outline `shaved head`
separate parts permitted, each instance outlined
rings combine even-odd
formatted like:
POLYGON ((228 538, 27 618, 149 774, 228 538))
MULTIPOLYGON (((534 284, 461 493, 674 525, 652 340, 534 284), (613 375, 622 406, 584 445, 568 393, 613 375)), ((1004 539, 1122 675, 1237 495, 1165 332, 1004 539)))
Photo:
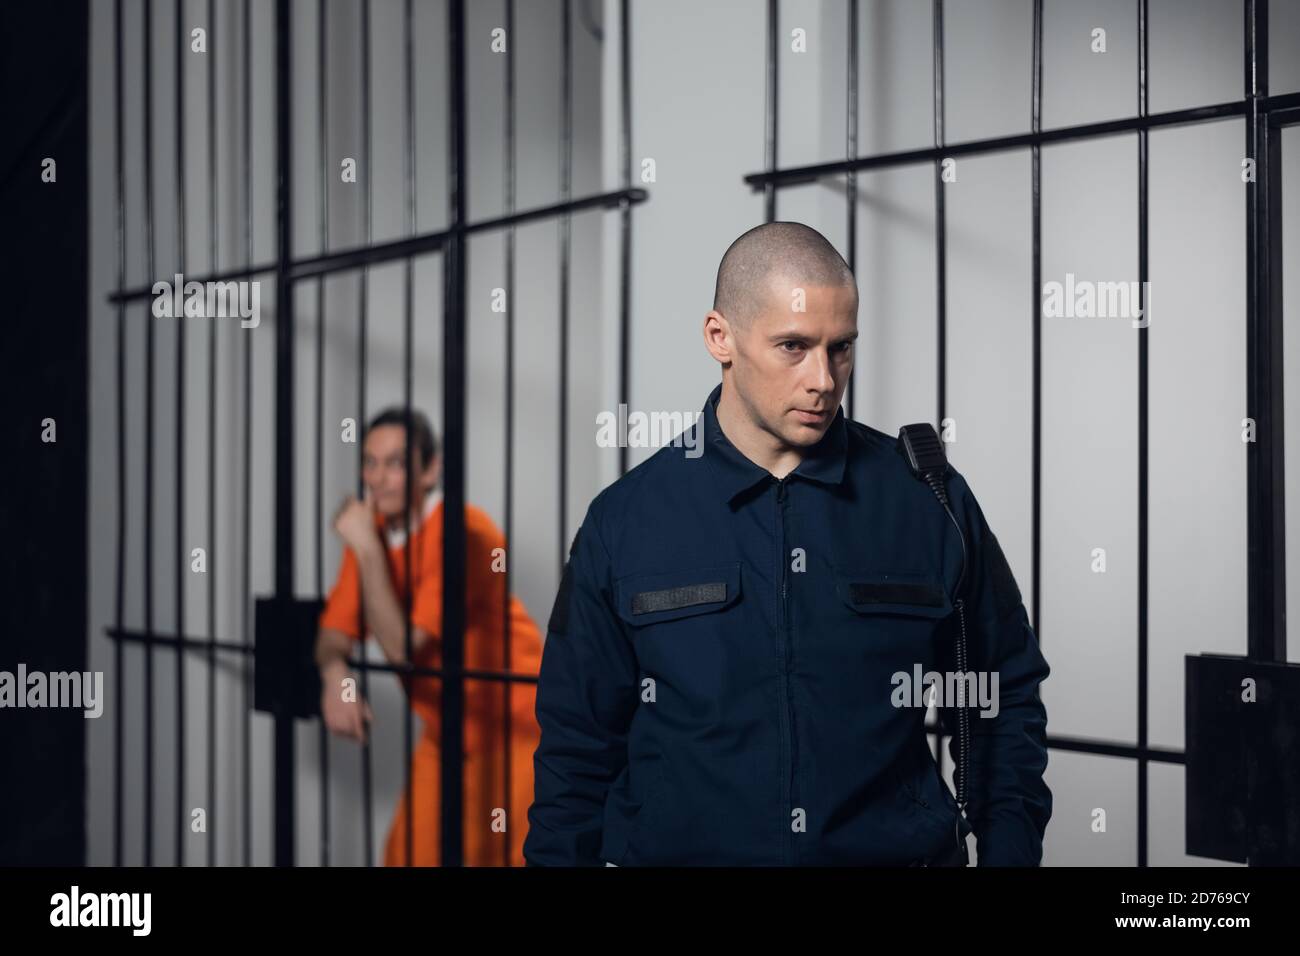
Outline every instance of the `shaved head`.
POLYGON ((799 222, 775 221, 757 226, 744 233, 731 244, 722 258, 717 275, 713 309, 722 314, 736 331, 747 329, 756 317, 774 306, 790 309, 789 290, 798 287, 818 286, 823 287, 851 286, 856 300, 856 284, 853 272, 831 243, 818 231, 799 222), (774 295, 773 280, 779 280, 785 285, 781 297, 774 295))
POLYGON ((759 225, 737 238, 725 252, 719 267, 713 308, 704 318, 702 333, 707 351, 721 365, 722 389, 716 407, 719 425, 729 441, 748 458, 779 478, 792 470, 804 454, 821 440, 838 416, 842 396, 853 373, 859 294, 851 269, 827 239, 816 230, 799 222, 781 221, 759 225))

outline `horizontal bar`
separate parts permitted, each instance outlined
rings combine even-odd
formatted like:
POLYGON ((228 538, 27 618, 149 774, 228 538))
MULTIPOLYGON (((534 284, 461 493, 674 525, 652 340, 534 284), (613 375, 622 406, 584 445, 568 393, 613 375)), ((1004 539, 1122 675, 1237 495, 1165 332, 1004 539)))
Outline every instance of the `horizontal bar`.
MULTIPOLYGON (((383 243, 347 248, 293 262, 288 266, 288 280, 292 282, 402 259, 412 256, 439 251, 453 230, 442 230, 383 243)), ((469 234, 487 232, 594 208, 619 208, 625 201, 634 205, 648 200, 648 191, 634 187, 594 195, 468 224, 464 231, 469 234)), ((229 270, 213 275, 195 277, 186 280, 204 283, 236 280, 277 271, 275 262, 229 270)), ((152 299, 154 295, 151 286, 135 288, 110 294, 108 300, 112 305, 152 299)))
MULTIPOLYGON (((1051 736, 1046 737, 1049 748, 1053 749, 1137 759, 1141 755, 1152 761, 1177 764, 1185 763, 1184 751, 1155 748, 1143 748, 1082 738, 1051 736)), ((160 634, 153 634, 152 641, 154 646, 173 646, 182 645, 190 649, 207 650, 210 646, 220 650, 251 655, 253 648, 230 641, 210 641, 206 639, 160 634)), ((447 672, 443 669, 364 661, 349 660, 347 664, 358 670, 403 673, 424 677, 445 677, 447 672)), ((538 676, 491 670, 467 669, 462 673, 465 678, 521 683, 537 683, 538 676)), ((145 633, 128 629, 106 628, 105 632, 110 639, 131 643, 145 643, 148 637, 145 633)), ((951 736, 936 725, 926 724, 925 732, 951 736)))
MULTIPOLYGON (((1185 763, 1184 751, 1155 748, 1142 748, 1081 738, 1052 736, 1046 737, 1049 748, 1053 749, 1137 759, 1141 755, 1152 761, 1177 764, 1185 763)), ((182 645, 190 649, 207 649, 211 646, 217 649, 242 654, 252 654, 253 648, 230 641, 210 641, 206 639, 160 634, 153 634, 152 641, 154 646, 173 646, 182 645)), ((423 677, 444 677, 445 669, 349 660, 348 664, 358 670, 405 673, 423 677)), ((537 683, 538 676, 490 670, 466 669, 462 676, 472 679, 486 679, 520 683, 537 683)), ((106 628, 105 632, 110 639, 131 643, 144 643, 149 638, 145 633, 128 629, 106 628)), ((926 724, 925 732, 951 736, 936 725, 926 724)))
POLYGON ((1290 108, 1277 110, 1269 112, 1268 117, 1268 124, 1270 128, 1276 129, 1300 124, 1300 106, 1290 108))
MULTIPOLYGON (((744 175, 743 180, 756 191, 763 188, 770 182, 778 186, 796 185, 848 172, 920 164, 960 155, 992 153, 1039 145, 1118 134, 1157 127, 1197 123, 1244 115, 1244 100, 1225 103, 1054 129, 917 149, 744 175)), ((1273 100, 1278 107, 1291 105, 1283 102, 1295 98, 1288 96, 1264 99, 1265 107, 1273 100)))
MULTIPOLYGON (((294 263, 290 268, 291 279, 298 280, 439 250, 455 230, 449 229, 388 242, 352 248, 294 263)), ((648 197, 648 191, 638 188, 603 193, 468 224, 463 228, 466 234, 486 232, 593 208, 618 208, 625 200, 633 204, 644 202, 648 197)))
MULTIPOLYGON (((1047 747, 1051 749, 1133 759, 1145 757, 1148 761, 1175 764, 1186 764, 1186 757, 1184 751, 1161 748, 1141 747, 1082 738, 1052 736, 1045 737, 1047 747)), ((927 734, 937 734, 941 737, 949 737, 953 736, 935 724, 926 724, 924 729, 927 734)))
MULTIPOLYGON (((257 265, 249 265, 195 277, 187 277, 186 281, 209 282, 227 282, 251 278, 257 275, 275 273, 276 265, 273 261, 257 265)), ((137 287, 108 294, 109 304, 124 304, 153 298, 152 286, 147 287, 137 287)))
MULTIPOLYGON (((207 650, 211 648, 222 651, 250 656, 254 654, 254 647, 230 641, 211 641, 207 639, 154 633, 151 640, 147 632, 109 627, 105 629, 105 634, 112 640, 127 643, 150 643, 156 647, 183 647, 190 650, 207 650)), ((450 673, 449 669, 424 667, 348 659, 347 663, 356 670, 387 672, 425 677, 445 677, 450 673)), ((519 674, 503 671, 480 669, 466 669, 462 673, 465 678, 530 684, 538 683, 538 675, 519 674)))

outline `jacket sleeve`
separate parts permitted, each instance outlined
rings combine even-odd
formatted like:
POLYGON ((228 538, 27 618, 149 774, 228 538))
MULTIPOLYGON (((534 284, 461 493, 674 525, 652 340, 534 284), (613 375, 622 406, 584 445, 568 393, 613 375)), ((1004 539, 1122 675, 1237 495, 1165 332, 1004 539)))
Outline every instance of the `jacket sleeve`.
MULTIPOLYGON (((1046 712, 1039 695, 1039 685, 1051 672, 1031 626, 1017 585, 999 543, 964 478, 957 474, 948 482, 953 511, 966 533, 966 578, 964 586, 968 671, 996 673, 998 681, 997 709, 971 706, 969 721, 971 740, 967 814, 977 841, 978 866, 1036 866, 1041 863, 1043 835, 1052 810, 1052 795, 1043 778, 1048 758, 1046 742, 1046 712)), ((946 733, 953 735, 948 749, 956 767, 959 754, 957 709, 941 707, 939 717, 946 733)), ((960 624, 955 612, 952 617, 952 638, 958 637, 960 624)), ((956 658, 948 658, 954 670, 956 658)))
POLYGON ((627 732, 638 701, 638 667, 633 648, 613 607, 611 559, 601 538, 593 503, 572 543, 548 625, 535 704, 541 739, 534 755, 534 800, 528 812, 529 828, 523 851, 527 865, 604 865, 600 857, 605 799, 609 788, 627 765, 627 732))

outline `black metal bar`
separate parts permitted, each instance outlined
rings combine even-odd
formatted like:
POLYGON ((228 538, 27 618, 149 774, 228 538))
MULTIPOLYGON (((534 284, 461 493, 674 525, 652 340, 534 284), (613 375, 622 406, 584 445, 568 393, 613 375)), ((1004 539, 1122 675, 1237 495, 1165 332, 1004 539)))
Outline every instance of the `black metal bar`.
MULTIPOLYGON (((327 275, 443 250, 450 235, 448 229, 387 242, 350 247, 290 262, 287 272, 292 283, 327 275)), ((511 228, 532 222, 555 218, 567 212, 576 212, 598 208, 613 209, 646 202, 649 192, 640 188, 628 188, 584 197, 568 202, 533 208, 509 215, 467 224, 462 231, 470 235, 511 228)), ((219 274, 198 277, 193 281, 230 281, 276 272, 277 266, 272 261, 223 271, 219 274)), ((141 286, 110 294, 106 300, 111 304, 149 300, 155 297, 150 286, 141 286)))
MULTIPOLYGON (((858 140, 858 21, 859 7, 858 0, 847 0, 848 36, 846 79, 846 159, 850 162, 857 158, 858 140)), ((850 168, 845 174, 846 185, 847 239, 847 264, 856 275, 857 239, 857 172, 850 168)), ((851 374, 847 385, 846 416, 852 420, 854 408, 854 384, 855 376, 851 374)))
MULTIPOLYGON (((314 503, 313 521, 316 594, 324 594, 323 545, 324 494, 323 489, 324 404, 325 280, 323 275, 317 282, 316 325, 314 503)), ((328 82, 326 69, 328 33, 327 23, 328 13, 325 0, 317 0, 317 65, 318 149, 320 157, 318 204, 317 213, 321 254, 329 249, 329 214, 328 183, 331 170, 328 134, 328 82)), ((329 731, 323 720, 317 722, 319 764, 321 780, 319 791, 320 839, 320 859, 322 868, 330 866, 330 812, 329 731)))
MULTIPOLYGON (((630 324, 631 302, 630 277, 631 249, 631 204, 645 199, 645 190, 632 190, 631 111, 631 82, 630 9, 629 0, 620 0, 620 150, 621 191, 624 198, 620 198, 620 244, 619 385, 618 402, 630 405, 630 324), (633 198, 633 193, 640 193, 640 199, 633 198)), ((627 443, 620 443, 618 450, 619 476, 627 474, 629 459, 627 443)))
MULTIPOLYGON (((452 238, 453 230, 449 229, 363 247, 348 249, 292 264, 289 271, 295 281, 327 272, 341 271, 365 264, 376 264, 432 252, 444 251, 452 238)), ((597 208, 614 208, 625 202, 640 203, 648 199, 648 192, 638 188, 591 195, 565 203, 557 203, 474 223, 467 223, 458 232, 467 236, 554 218, 563 214, 597 208)))
MULTIPOLYGON (((116 555, 114 613, 115 626, 120 629, 124 624, 127 508, 125 363, 126 311, 124 303, 118 303, 116 310, 116 363, 117 447, 116 555)), ((124 51, 122 0, 114 0, 114 107, 116 277, 118 289, 124 287, 126 274, 125 253, 126 238, 123 75, 124 51)), ((114 867, 123 866, 124 801, 124 708, 119 704, 114 710, 114 867)), ((124 648, 119 644, 114 647, 114 677, 116 701, 124 701, 124 648)))
MULTIPOLYGON (((947 327, 946 318, 946 210, 943 177, 943 157, 935 156, 934 163, 936 270, 936 345, 937 428, 942 435, 946 404, 947 327)), ((945 50, 943 28, 943 0, 932 0, 932 48, 933 132, 935 150, 944 148, 944 76, 945 50)), ((935 761, 941 776, 946 761, 940 736, 935 738, 935 761)))
MULTIPOLYGON (((947 355, 946 294, 946 211, 944 191, 942 158, 936 156, 933 165, 936 226, 935 233, 936 251, 937 395, 937 425, 941 432, 946 408, 946 359, 947 355)), ((935 149, 942 149, 944 145, 944 69, 943 0, 932 0, 933 132, 935 149)))
MULTIPOLYGON (((503 669, 508 673, 512 670, 511 545, 513 532, 514 336, 514 228, 506 230, 504 254, 506 303, 504 469, 505 475, 504 542, 507 559, 503 571, 504 596, 502 609, 503 669)), ((515 117, 514 0, 505 0, 505 17, 508 52, 505 60, 504 193, 504 211, 507 216, 515 210, 515 117)), ((512 758, 512 709, 513 687, 506 683, 503 687, 502 721, 504 744, 503 802, 508 828, 514 820, 512 758)), ((508 835, 503 848, 503 866, 512 863, 511 839, 508 835)))
MULTIPOLYGON (((275 576, 275 596, 288 601, 294 594, 294 451, 295 447, 294 398, 294 290, 286 275, 292 252, 291 176, 292 164, 292 53, 290 0, 277 0, 275 29, 276 45, 276 204, 277 226, 276 321, 275 576)), ((295 754, 294 719, 289 705, 281 696, 275 719, 275 865, 293 866, 295 853, 295 754)))
MULTIPOLYGON (((242 857, 244 866, 251 866, 252 805, 251 800, 251 728, 252 694, 251 656, 253 647, 250 622, 251 604, 251 433, 252 375, 251 346, 252 336, 244 335, 243 340, 243 440, 242 479, 243 483, 241 611, 243 641, 248 649, 242 676, 244 697, 241 715, 242 757, 242 857)), ((244 0, 242 15, 242 49, 244 73, 242 89, 244 225, 245 265, 252 265, 252 190, 253 186, 251 154, 251 0, 244 0)))
POLYGON ((756 190, 771 185, 779 187, 803 184, 822 178, 839 176, 851 168, 856 170, 881 169, 932 162, 935 158, 992 153, 1040 145, 1134 132, 1138 129, 1181 125, 1218 120, 1242 115, 1245 109, 1241 100, 1153 114, 1143 117, 1130 117, 1068 127, 948 144, 943 149, 925 148, 861 157, 853 161, 839 161, 764 171, 745 175, 743 181, 756 190))
POLYGON ((1141 760, 1150 763, 1185 764, 1185 751, 1147 747, 1141 748, 1101 741, 1048 735, 1045 740, 1048 749, 1141 760))
MULTIPOLYGON (((185 322, 183 316, 177 321, 175 415, 175 529, 174 577, 177 630, 185 630, 184 576, 187 564, 184 542, 185 428, 185 322)), ((176 168, 177 260, 179 273, 184 274, 186 258, 185 160, 184 143, 185 130, 184 111, 184 53, 188 37, 183 18, 183 0, 175 0, 174 9, 176 40, 174 55, 175 88, 174 97, 174 125, 176 168)), ((178 653, 176 659, 175 781, 176 785, 176 815, 174 825, 176 866, 184 866, 185 776, 185 718, 186 686, 183 655, 178 653)))
MULTIPOLYGON (((1041 581, 1042 373, 1042 326, 1041 301, 1042 277, 1041 154, 1041 142, 1034 141, 1030 149, 1031 171, 1031 328, 1032 332, 1031 495, 1031 583, 1032 595, 1030 613, 1031 624, 1040 643, 1043 637, 1040 629, 1041 581)), ((1034 0, 1033 17, 1031 84, 1031 136, 1037 136, 1041 131, 1042 99, 1042 0, 1034 0)))
MULTIPOLYGON (((368 246, 373 236, 373 180, 371 164, 373 134, 372 125, 373 110, 371 80, 371 1, 364 0, 362 8, 361 55, 362 108, 364 114, 362 144, 362 165, 365 184, 364 202, 365 238, 368 246)), ((362 265, 359 276, 358 331, 358 393, 359 425, 364 426, 366 419, 366 385, 368 326, 368 268, 362 265)), ((364 734, 361 754, 363 851, 367 868, 374 865, 372 755, 369 730, 364 734)), ((358 442, 357 475, 357 497, 364 496, 364 446, 358 442)), ((364 660, 366 630, 363 601, 358 601, 360 638, 359 652, 364 660)), ((369 669, 361 668, 362 700, 369 702, 369 669)))
MULTIPOLYGON (((1144 759, 1149 762, 1182 765, 1186 763, 1186 751, 1150 747, 1142 748, 1117 742, 1097 740, 1092 738, 1066 737, 1049 735, 1045 738, 1047 749, 1129 759, 1144 759)), ((944 734, 938 723, 925 723, 924 728, 927 735, 937 735, 936 745, 941 746, 942 740, 952 735, 944 734)))
MULTIPOLYGON (((145 396, 146 412, 145 435, 144 576, 145 691, 144 831, 144 866, 152 866, 153 836, 153 644, 148 637, 153 631, 153 504, 154 358, 154 325, 151 312, 145 312, 146 342, 145 396)), ((146 272, 151 281, 155 273, 155 253, 153 187, 152 35, 152 0, 144 0, 142 42, 144 113, 143 123, 146 254, 146 272)))
MULTIPOLYGON (((255 649, 240 642, 215 638, 159 633, 155 632, 153 642, 156 647, 166 647, 207 652, 211 649, 225 653, 252 655, 255 649)), ((124 627, 104 629, 105 635, 111 640, 126 643, 144 643, 147 635, 144 631, 124 627)))
MULTIPOLYGON (((256 654, 254 649, 233 641, 211 641, 206 638, 160 634, 154 634, 154 646, 171 647, 180 647, 187 650, 207 650, 211 645, 221 652, 248 656, 256 654)), ((351 667, 360 671, 372 671, 424 677, 441 678, 455 676, 451 669, 375 662, 360 659, 347 661, 351 667)), ((516 683, 537 683, 538 675, 522 675, 503 670, 475 668, 462 670, 458 673, 466 679, 516 683)), ((123 643, 143 643, 146 639, 143 631, 128 629, 106 628, 104 632, 109 639, 123 643)))
MULTIPOLYGON (((1142 748, 1111 741, 1103 741, 1090 738, 1066 737, 1049 735, 1045 738, 1047 749, 1129 759, 1141 759, 1151 763, 1182 765, 1186 764, 1186 751, 1150 747, 1142 748)), ((937 723, 927 723, 924 727, 927 735, 936 735, 936 746, 941 747, 944 739, 952 735, 944 734, 937 723)))
POLYGON ((1269 8, 1267 0, 1244 0, 1245 56, 1246 157, 1254 162, 1254 182, 1248 182, 1246 195, 1247 265, 1247 415, 1255 421, 1256 440, 1247 444, 1248 576, 1248 656, 1256 660, 1286 661, 1283 381, 1281 219, 1281 135, 1269 129, 1268 117, 1260 107, 1261 99, 1268 96, 1268 46, 1269 8))
MULTIPOLYGON (((413 642, 411 611, 414 586, 411 570, 412 539, 410 498, 416 478, 411 410, 413 385, 413 260, 409 256, 404 263, 404 296, 403 355, 404 361, 405 499, 403 508, 405 583, 402 594, 403 602, 404 662, 413 662, 413 642)), ((405 179, 407 233, 414 236, 416 228, 416 143, 413 62, 413 19, 412 0, 404 0, 404 45, 403 50, 405 113, 405 179)), ((413 723, 412 706, 404 708, 404 752, 406 813, 405 818, 405 866, 413 866, 413 820, 415 812, 412 769, 413 723)), ((413 680, 409 685, 409 696, 413 704, 416 692, 413 680)))
MULTIPOLYGON (((207 617, 209 642, 207 661, 207 866, 215 866, 216 822, 216 695, 215 672, 216 598, 216 456, 217 358, 218 342, 215 322, 208 321, 208 355, 207 474, 207 549, 209 558, 207 572, 207 617)), ((208 55, 207 60, 208 139, 207 143, 209 215, 209 270, 214 272, 219 268, 218 251, 216 149, 216 55, 208 55)), ((211 50, 215 21, 215 0, 207 0, 207 25, 209 45, 211 50)))
MULTIPOLYGON (((273 261, 256 265, 245 265, 212 272, 206 275, 192 278, 198 282, 231 282, 273 273, 277 267, 273 261)), ((110 304, 129 303, 150 300, 156 297, 150 285, 132 287, 111 293, 106 298, 110 304)))
MULTIPOLYGON (((1148 399, 1149 341, 1146 324, 1142 323, 1138 329, 1138 563, 1137 572, 1138 582, 1137 738, 1140 751, 1148 744, 1148 560, 1149 403, 1148 399)), ((1137 133, 1138 143, 1138 232, 1139 314, 1146 317, 1145 289, 1148 278, 1148 146, 1149 130, 1140 128, 1137 133)), ((1147 760, 1139 756, 1137 767, 1137 866, 1148 866, 1148 823, 1149 777, 1147 760)), ((1148 109, 1148 0, 1137 0, 1138 56, 1138 114, 1145 117, 1148 109)))
MULTIPOLYGON (((447 33, 450 98, 448 105, 448 181, 450 237, 444 260, 444 384, 443 407, 445 433, 443 575, 444 600, 442 660, 445 668, 454 675, 463 669, 464 659, 466 531, 464 517, 466 357, 465 323, 466 237, 466 108, 465 17, 464 0, 449 0, 447 33)), ((441 704, 442 756, 441 779, 442 811, 440 845, 442 866, 463 865, 463 723, 464 687, 459 677, 443 681, 441 704)))
MULTIPOLYGON (((559 574, 562 574, 567 555, 568 429, 568 378, 569 316, 570 300, 569 271, 571 236, 571 216, 566 212, 559 220, 559 373, 557 437, 558 478, 559 498, 557 511, 558 527, 557 545, 559 574)), ((572 164, 572 0, 563 0, 561 24, 561 78, 560 197, 562 202, 568 202, 571 194, 572 164)))
MULTIPOLYGON (((766 28, 767 51, 766 70, 765 135, 765 163, 769 176, 776 172, 778 160, 778 106, 779 84, 778 78, 779 8, 778 0, 768 0, 766 28)), ((776 217, 776 180, 769 179, 765 184, 765 222, 773 222, 776 217)))

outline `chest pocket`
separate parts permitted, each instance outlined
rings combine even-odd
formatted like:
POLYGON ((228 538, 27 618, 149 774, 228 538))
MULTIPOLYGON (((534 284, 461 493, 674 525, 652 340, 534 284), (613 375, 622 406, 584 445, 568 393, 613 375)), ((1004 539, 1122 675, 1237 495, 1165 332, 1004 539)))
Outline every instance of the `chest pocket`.
POLYGON ((687 568, 666 572, 632 574, 619 579, 615 585, 618 614, 623 620, 634 627, 692 617, 717 611, 732 605, 739 599, 741 591, 740 563, 700 568, 687 568))
POLYGON ((938 619, 946 617, 954 610, 940 576, 929 572, 889 572, 841 567, 834 570, 836 592, 842 601, 856 613, 864 615, 897 615, 938 619))

